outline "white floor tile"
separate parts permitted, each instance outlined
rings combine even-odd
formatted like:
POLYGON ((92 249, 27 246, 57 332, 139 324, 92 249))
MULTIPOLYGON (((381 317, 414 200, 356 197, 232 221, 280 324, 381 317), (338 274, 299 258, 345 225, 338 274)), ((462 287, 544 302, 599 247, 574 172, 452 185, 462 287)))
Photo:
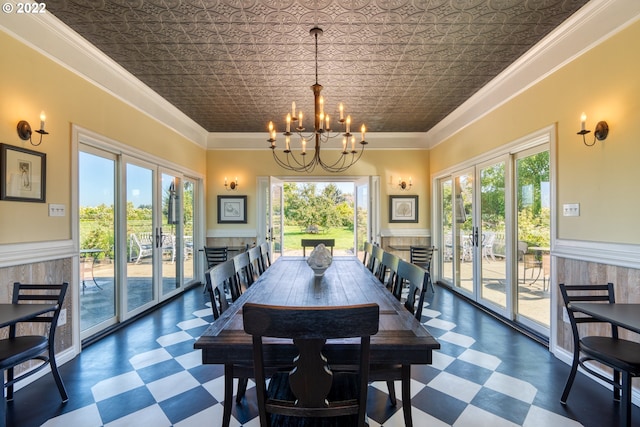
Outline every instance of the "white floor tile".
POLYGON ((460 334, 453 332, 446 332, 437 339, 445 341, 464 347, 469 347, 475 343, 476 341, 474 338, 469 336, 460 334))
POLYGON ((575 427, 582 426, 582 424, 578 422, 536 406, 531 406, 528 414, 523 424, 523 427, 554 426, 552 427, 575 427))
POLYGON ((164 348, 160 348, 150 351, 144 352, 134 356, 129 360, 134 369, 140 369, 171 359, 172 357, 164 348))
POLYGON ((147 387, 157 402, 161 402, 167 399, 175 396, 196 387, 201 384, 187 371, 183 371, 178 373, 168 376, 156 381, 147 384, 147 387))
POLYGON ((432 366, 437 369, 442 370, 446 369, 452 362, 456 360, 456 358, 440 352, 435 350, 432 355, 432 366))
POLYGON ((99 382, 95 385, 91 387, 92 394, 96 403, 122 393, 145 385, 144 383, 136 371, 131 372, 127 373, 110 378, 99 382))
POLYGON ((210 302, 206 304, 210 307, 209 308, 200 310, 198 310, 192 313, 193 315, 201 318, 204 317, 211 316, 213 315, 210 302))
POLYGON ((99 411, 96 404, 92 404, 76 410, 66 413, 54 418, 50 419, 41 426, 44 427, 71 427, 75 426, 92 427, 101 427, 103 424, 99 411))
POLYGON ((439 317, 441 314, 441 312, 434 310, 426 308, 428 305, 429 304, 425 304, 422 312, 423 316, 434 318, 439 317))
POLYGON ((180 356, 175 357, 175 360, 185 369, 190 369, 194 367, 202 365, 202 350, 198 349, 180 356))
POLYGON ((441 392, 456 398, 467 403, 469 403, 474 398, 481 388, 482 386, 470 381, 446 372, 442 372, 429 382, 428 386, 441 392))
POLYGON ((188 320, 181 322, 180 321, 177 325, 178 327, 184 330, 186 330, 207 325, 209 325, 209 323, 202 319, 198 317, 198 318, 188 320))
POLYGON ((467 349, 457 358, 464 361, 490 370, 494 370, 502 363, 500 359, 495 356, 485 353, 470 349, 467 349))
POLYGON ((513 377, 502 374, 503 373, 494 372, 486 382, 484 386, 491 389, 527 403, 531 404, 535 398, 538 390, 531 384, 513 377))
POLYGON ((104 425, 106 427, 121 427, 142 426, 165 427, 170 427, 171 423, 159 405, 155 404, 126 416, 113 421, 104 425))
POLYGON ((168 346, 193 339, 191 335, 184 331, 180 331, 175 333, 162 336, 156 339, 157 342, 164 347, 168 346))
POLYGON ((457 326, 455 323, 443 320, 436 318, 434 318, 424 323, 427 326, 436 328, 449 331, 453 329, 457 326))
MULTIPOLYGON (((458 419, 454 422, 453 427, 517 427, 518 425, 501 417, 472 405, 468 405, 458 419)), ((548 426, 544 424, 541 424, 537 427, 548 426)))

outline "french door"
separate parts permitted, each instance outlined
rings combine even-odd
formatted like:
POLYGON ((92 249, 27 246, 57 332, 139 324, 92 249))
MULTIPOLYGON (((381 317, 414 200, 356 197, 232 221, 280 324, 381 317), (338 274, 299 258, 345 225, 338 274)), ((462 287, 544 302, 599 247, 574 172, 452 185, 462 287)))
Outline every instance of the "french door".
POLYGON ((434 240, 438 247, 437 278, 454 289, 500 315, 524 324, 542 334, 547 336, 550 323, 550 305, 547 273, 543 267, 543 251, 548 249, 550 237, 550 211, 549 154, 548 143, 482 161, 438 178, 436 189, 438 196, 436 214, 439 226, 434 240), (532 248, 522 250, 523 245, 532 248))
POLYGON ((127 319, 182 291, 185 284, 197 280, 194 252, 194 238, 197 234, 196 204, 198 180, 186 177, 181 173, 140 159, 110 151, 106 148, 80 143, 78 151, 78 207, 81 293, 80 300, 80 327, 83 340, 114 324, 127 319))
POLYGON ((267 234, 266 239, 270 242, 271 250, 271 262, 283 255, 284 229, 284 183, 281 179, 271 176, 269 179, 269 191, 267 199, 268 206, 267 227, 267 234))

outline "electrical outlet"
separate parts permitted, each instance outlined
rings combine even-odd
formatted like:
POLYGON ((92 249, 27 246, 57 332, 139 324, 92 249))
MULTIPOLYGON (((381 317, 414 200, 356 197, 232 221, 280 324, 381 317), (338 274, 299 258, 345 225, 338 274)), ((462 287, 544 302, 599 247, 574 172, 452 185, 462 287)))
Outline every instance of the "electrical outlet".
POLYGON ((64 308, 62 309, 61 309, 58 321, 57 326, 62 326, 66 324, 67 320, 67 310, 68 309, 64 308))
POLYGON ((575 203, 573 204, 564 204, 563 207, 563 216, 567 217, 570 216, 576 216, 574 217, 580 216, 580 205, 579 203, 575 203))

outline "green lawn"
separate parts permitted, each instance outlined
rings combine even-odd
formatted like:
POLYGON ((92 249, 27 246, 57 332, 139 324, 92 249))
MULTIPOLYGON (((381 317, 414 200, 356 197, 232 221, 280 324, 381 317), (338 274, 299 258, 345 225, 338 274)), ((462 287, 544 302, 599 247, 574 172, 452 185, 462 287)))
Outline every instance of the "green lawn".
POLYGON ((284 235, 284 248, 288 250, 291 249, 301 249, 301 239, 307 238, 328 239, 335 239, 335 249, 349 249, 353 248, 354 237, 354 233, 352 229, 336 228, 331 228, 316 234, 306 233, 305 231, 306 227, 292 226, 285 226, 284 235))

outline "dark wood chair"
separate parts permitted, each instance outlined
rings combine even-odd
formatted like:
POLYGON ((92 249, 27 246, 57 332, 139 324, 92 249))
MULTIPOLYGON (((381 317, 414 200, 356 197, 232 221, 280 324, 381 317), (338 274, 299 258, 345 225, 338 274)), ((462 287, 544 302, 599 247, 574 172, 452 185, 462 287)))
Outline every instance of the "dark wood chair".
POLYGON ((258 403, 261 426, 334 426, 361 427, 365 426, 368 379, 370 336, 378 333, 379 309, 377 303, 354 306, 308 307, 282 307, 246 303, 243 307, 244 331, 253 336, 253 352, 258 403), (264 367, 265 363, 265 350, 263 346, 263 337, 291 339, 299 355, 293 360, 294 368, 287 372, 279 371, 272 375, 267 389, 264 367), (360 354, 356 372, 342 371, 331 371, 330 363, 321 352, 327 339, 353 338, 360 337, 360 354))
POLYGON ((260 246, 261 253, 262 257, 262 265, 264 270, 266 271, 266 269, 270 267, 271 263, 270 252, 270 244, 267 242, 263 242, 260 246))
POLYGON ((330 248, 331 255, 333 255, 333 249, 335 245, 335 239, 301 239, 301 243, 303 251, 303 256, 306 256, 306 248, 309 247, 314 248, 323 243, 325 247, 330 248))
POLYGON ((367 267, 373 274, 377 276, 382 262, 382 258, 385 251, 379 246, 374 244, 372 248, 372 252, 369 264, 367 267))
POLYGON ((205 246, 204 249, 207 264, 207 268, 210 268, 214 266, 224 262, 228 260, 228 247, 224 246, 225 247, 209 247, 205 246))
POLYGON ((363 265, 368 266, 368 263, 371 257, 372 252, 373 248, 373 244, 371 242, 365 241, 363 245, 363 265))
MULTIPOLYGON (((209 295, 213 312, 214 319, 218 319, 229 307, 229 296, 236 294, 227 290, 237 286, 237 276, 235 266, 232 259, 211 268, 205 273, 206 285, 206 289, 209 295)), ((227 427, 230 425, 233 397, 233 380, 238 378, 238 388, 236 396, 236 403, 240 403, 246 391, 248 379, 253 377, 253 366, 249 366, 233 364, 226 364, 224 368, 224 390, 223 419, 222 426, 227 427)), ((233 303, 236 299, 231 298, 233 303)))
MULTIPOLYGON (((55 334, 60 313, 69 283, 55 284, 26 284, 15 282, 13 289, 12 304, 19 304, 23 303, 56 305, 55 310, 25 321, 24 323, 42 323, 47 324, 45 333, 41 335, 18 335, 16 324, 10 326, 8 338, 0 340, 0 371, 3 381, 3 387, 7 389, 6 397, 7 401, 12 401, 14 393, 14 384, 19 381, 49 366, 63 402, 68 402, 68 396, 63 382, 58 370, 55 358, 55 334), (21 364, 33 360, 38 360, 42 362, 35 367, 24 372, 19 375, 14 375, 14 367, 21 364)), ((35 408, 37 408, 37 402, 33 402, 35 408)))
POLYGON ((237 286, 234 262, 230 260, 212 267, 205 272, 205 288, 209 295, 212 307, 214 319, 218 319, 223 312, 228 308, 230 299, 234 300, 232 296, 235 292, 231 292, 232 288, 237 286))
POLYGON ((431 280, 431 265, 433 257, 434 248, 429 246, 410 246, 410 262, 419 266, 423 268, 429 272, 429 286, 434 293, 435 291, 433 284, 431 280))
POLYGON ((240 291, 242 292, 250 287, 254 283, 254 279, 251 267, 249 252, 243 252, 237 255, 232 258, 235 268, 240 291))
POLYGON ((400 259, 399 257, 391 253, 384 251, 380 268, 378 270, 377 278, 400 300, 400 296, 399 292, 396 296, 396 290, 395 281, 400 259))
POLYGON ((569 318, 573 335, 573 360, 571 370, 560 401, 565 406, 579 366, 592 375, 613 386, 614 400, 621 400, 621 426, 631 426, 631 420, 632 378, 640 376, 640 343, 619 338, 617 326, 610 324, 610 336, 581 336, 577 324, 592 323, 609 323, 575 311, 571 307, 572 302, 594 302, 599 301, 610 304, 615 303, 614 288, 612 282, 605 285, 559 285, 564 304, 569 318), (613 370, 611 377, 605 375, 586 362, 597 362, 607 366, 613 370))
MULTIPOLYGON (((405 283, 409 283, 409 289, 406 295, 405 308, 414 315, 416 319, 421 320, 425 294, 428 285, 429 277, 428 271, 414 264, 401 260, 400 259, 394 287, 394 296, 397 291, 399 295, 405 283)), ((373 381, 386 381, 388 387, 390 403, 394 406, 397 404, 394 381, 401 381, 402 393, 402 402, 404 418, 406 427, 412 427, 411 402, 410 381, 411 383, 411 366, 395 364, 388 365, 382 364, 371 365, 370 372, 370 379, 373 381)))
POLYGON ((253 282, 255 282, 264 271, 265 270, 262 265, 262 257, 261 250, 259 246, 255 246, 250 248, 248 252, 249 258, 249 267, 253 282))

